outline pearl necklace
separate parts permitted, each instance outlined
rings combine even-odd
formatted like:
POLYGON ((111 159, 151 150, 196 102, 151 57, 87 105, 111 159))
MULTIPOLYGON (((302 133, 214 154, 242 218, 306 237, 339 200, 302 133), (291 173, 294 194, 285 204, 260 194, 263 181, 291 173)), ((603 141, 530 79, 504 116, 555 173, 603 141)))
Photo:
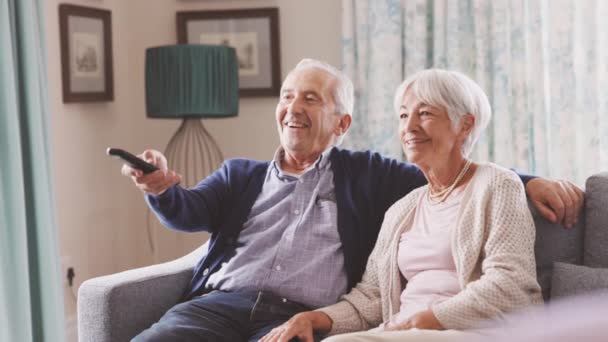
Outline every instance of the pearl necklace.
POLYGON ((467 172, 472 162, 471 160, 467 160, 467 161, 454 181, 450 186, 434 194, 429 184, 428 198, 434 202, 439 203, 444 202, 464 176, 467 172))

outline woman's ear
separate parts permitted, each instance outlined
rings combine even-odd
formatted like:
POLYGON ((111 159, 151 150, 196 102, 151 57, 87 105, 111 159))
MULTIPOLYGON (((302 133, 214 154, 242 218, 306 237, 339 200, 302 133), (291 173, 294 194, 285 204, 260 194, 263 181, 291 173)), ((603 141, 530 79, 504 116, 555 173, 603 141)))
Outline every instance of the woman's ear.
POLYGON ((476 117, 471 114, 465 114, 461 119, 462 124, 461 129, 461 133, 464 133, 465 136, 468 136, 471 132, 475 125, 475 123, 476 117))

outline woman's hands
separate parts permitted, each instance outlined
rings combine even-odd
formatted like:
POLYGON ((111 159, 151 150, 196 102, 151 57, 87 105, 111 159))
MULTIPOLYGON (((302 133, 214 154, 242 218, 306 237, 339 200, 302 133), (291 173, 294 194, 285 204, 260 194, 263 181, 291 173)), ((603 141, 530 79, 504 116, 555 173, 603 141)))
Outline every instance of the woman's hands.
POLYGON ((321 331, 329 331, 331 328, 332 321, 325 313, 316 311, 310 311, 297 314, 283 324, 273 329, 266 335, 260 339, 260 342, 289 342, 292 338, 297 337, 303 342, 314 342, 313 334, 314 330, 321 331))
MULTIPOLYGON (((303 342, 314 342, 313 331, 326 332, 330 330, 333 322, 327 314, 319 311, 302 312, 294 316, 288 321, 272 330, 266 335, 260 339, 260 342, 289 342, 292 338, 297 337, 303 342)), ((404 323, 393 325, 389 323, 384 328, 385 331, 393 331, 413 329, 440 330, 445 329, 437 319, 431 309, 414 314, 404 323)))
POLYGON ((445 329, 437 319, 431 309, 419 312, 410 317, 407 321, 400 324, 387 324, 384 329, 385 331, 389 331, 406 330, 416 328, 416 329, 435 330, 443 330, 445 329))

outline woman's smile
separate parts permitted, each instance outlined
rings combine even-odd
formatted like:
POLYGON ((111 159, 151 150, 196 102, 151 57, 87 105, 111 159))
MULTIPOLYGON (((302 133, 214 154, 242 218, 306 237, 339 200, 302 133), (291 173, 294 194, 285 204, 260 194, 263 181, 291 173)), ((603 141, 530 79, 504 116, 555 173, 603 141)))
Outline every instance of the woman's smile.
POLYGON ((415 148, 427 143, 431 141, 431 139, 429 138, 411 138, 413 139, 409 139, 405 140, 406 149, 407 148, 415 148))

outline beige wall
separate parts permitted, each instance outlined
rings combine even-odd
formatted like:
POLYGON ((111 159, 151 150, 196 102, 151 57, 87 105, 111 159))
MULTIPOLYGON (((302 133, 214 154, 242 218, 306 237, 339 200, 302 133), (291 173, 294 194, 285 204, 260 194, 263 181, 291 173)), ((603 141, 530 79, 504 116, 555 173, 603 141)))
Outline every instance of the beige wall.
MULTIPOLYGON (((199 0, 73 0, 68 3, 108 9, 112 11, 115 101, 90 104, 63 104, 61 98, 61 84, 58 24, 58 4, 67 1, 47 0, 46 32, 49 67, 49 92, 53 173, 56 202, 57 221, 59 229, 63 267, 72 266, 76 269, 75 289, 86 279, 145 265, 174 256, 183 255, 202 239, 184 239, 185 234, 161 233, 153 229, 153 233, 163 247, 161 255, 153 255, 148 245, 146 226, 146 211, 142 196, 119 172, 119 163, 104 156, 105 146, 118 146, 137 153, 147 148, 163 149, 180 122, 146 119, 144 91, 144 54, 147 47, 176 43, 175 12, 182 10, 266 7, 279 7, 282 76, 303 57, 318 58, 339 66, 341 62, 340 42, 341 20, 340 0, 199 0)), ((205 121, 205 125, 218 142, 226 158, 243 157, 258 159, 270 159, 278 142, 274 120, 275 97, 267 98, 246 98, 241 100, 239 116, 235 118, 205 121)), ((75 304, 67 287, 65 294, 68 324, 74 325, 75 304)), ((69 340, 74 340, 74 331, 69 327, 69 340)))

